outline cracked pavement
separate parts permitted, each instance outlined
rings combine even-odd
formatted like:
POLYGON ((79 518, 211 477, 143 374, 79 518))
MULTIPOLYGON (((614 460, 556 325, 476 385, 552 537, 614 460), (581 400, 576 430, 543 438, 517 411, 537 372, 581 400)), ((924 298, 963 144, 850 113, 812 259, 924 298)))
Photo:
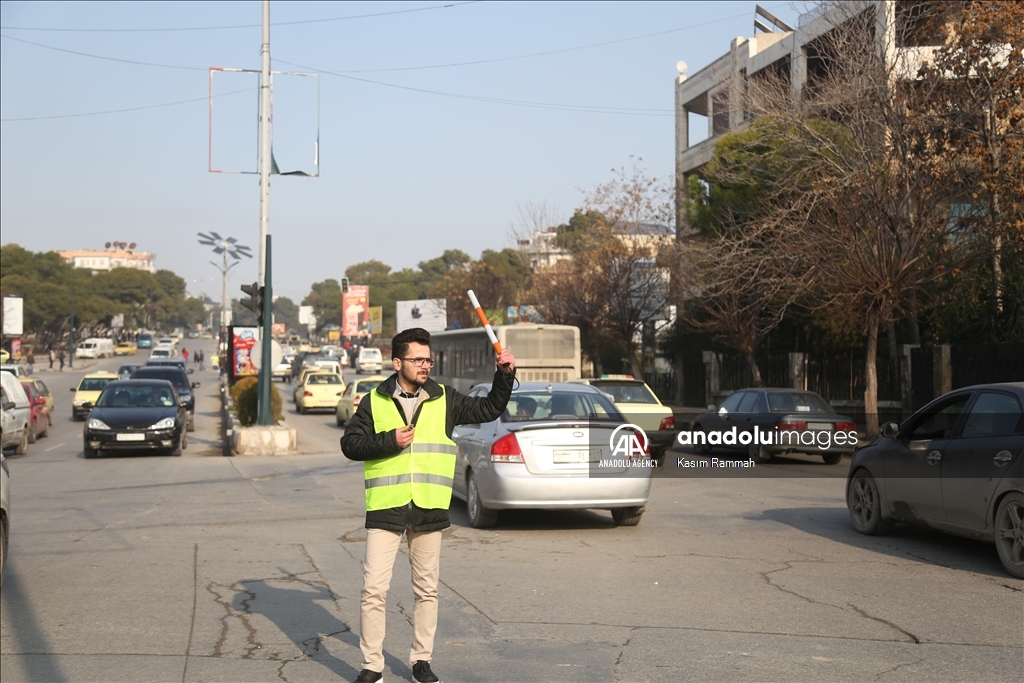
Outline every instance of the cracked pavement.
MULTIPOLYGON (((607 512, 521 512, 504 515, 498 529, 469 529, 463 504, 453 503, 453 527, 444 534, 435 668, 448 681, 842 681, 1019 680, 1024 678, 1024 585, 1004 574, 992 546, 901 526, 889 537, 860 537, 849 524, 841 479, 656 479, 648 512, 636 528, 615 528, 607 512)), ((14 505, 10 561, 0 602, 0 672, 4 681, 345 681, 359 670, 358 615, 362 547, 362 470, 335 454, 277 458, 105 458, 88 462, 73 454, 41 453, 11 462, 14 505)), ((398 561, 388 602, 387 677, 407 679, 413 598, 404 551, 398 561)))

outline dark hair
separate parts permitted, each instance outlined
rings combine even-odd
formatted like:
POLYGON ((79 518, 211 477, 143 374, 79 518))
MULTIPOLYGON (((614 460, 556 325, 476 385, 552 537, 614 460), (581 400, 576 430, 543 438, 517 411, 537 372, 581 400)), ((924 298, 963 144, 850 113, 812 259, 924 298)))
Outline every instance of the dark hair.
POLYGON ((409 328, 396 335, 392 340, 392 358, 403 358, 407 351, 410 343, 417 343, 430 347, 430 333, 426 330, 422 328, 409 328))

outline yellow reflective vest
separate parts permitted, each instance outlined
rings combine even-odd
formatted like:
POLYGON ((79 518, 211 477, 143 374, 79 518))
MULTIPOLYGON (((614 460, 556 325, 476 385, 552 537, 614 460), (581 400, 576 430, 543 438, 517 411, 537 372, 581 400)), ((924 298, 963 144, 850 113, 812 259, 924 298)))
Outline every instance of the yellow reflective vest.
MULTIPOLYGON (((367 511, 384 510, 403 506, 411 502, 423 509, 448 509, 452 494, 452 486, 455 470, 457 446, 446 434, 447 403, 442 385, 442 396, 424 402, 420 405, 414 441, 397 455, 364 462, 364 481, 367 511)), ((374 389, 370 394, 375 433, 380 433, 402 428, 407 425, 393 398, 384 396, 374 389)))

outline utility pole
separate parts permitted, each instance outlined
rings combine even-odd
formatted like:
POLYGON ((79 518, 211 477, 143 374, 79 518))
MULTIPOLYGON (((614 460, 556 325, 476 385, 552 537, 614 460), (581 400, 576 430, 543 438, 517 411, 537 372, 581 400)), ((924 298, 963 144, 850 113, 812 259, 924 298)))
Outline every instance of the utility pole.
POLYGON ((266 426, 275 424, 271 408, 271 354, 272 315, 268 312, 272 310, 269 215, 269 191, 271 168, 271 118, 270 21, 270 0, 263 0, 262 44, 261 48, 262 68, 260 79, 260 226, 259 249, 259 284, 265 293, 264 318, 261 333, 262 356, 258 376, 258 412, 257 425, 266 426))
POLYGON ((70 337, 70 351, 68 355, 69 363, 69 369, 74 369, 75 342, 76 338, 74 306, 74 295, 75 291, 74 282, 72 281, 71 285, 70 308, 71 308, 70 321, 71 332, 70 337))

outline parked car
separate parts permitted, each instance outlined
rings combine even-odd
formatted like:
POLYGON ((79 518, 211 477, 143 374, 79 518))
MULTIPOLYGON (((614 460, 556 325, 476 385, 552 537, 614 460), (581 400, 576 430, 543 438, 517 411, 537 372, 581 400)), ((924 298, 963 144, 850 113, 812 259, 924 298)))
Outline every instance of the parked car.
POLYGON ((757 388, 737 391, 725 399, 719 407, 709 406, 709 412, 701 414, 695 419, 691 433, 697 453, 709 453, 714 447, 746 451, 749 457, 759 462, 767 462, 777 455, 800 453, 821 456, 826 464, 838 464, 844 454, 852 454, 858 442, 857 428, 851 417, 837 414, 827 401, 815 392, 780 388, 757 388))
MULTIPOLYGON (((627 421, 606 395, 595 388, 579 384, 524 382, 513 392, 508 408, 500 418, 490 423, 457 426, 453 434, 458 450, 452 494, 466 502, 471 524, 477 528, 495 526, 498 510, 518 508, 558 509, 608 509, 617 525, 633 526, 639 523, 649 497, 652 469, 640 460, 638 468, 620 464, 628 458, 613 454, 612 440, 627 421)), ((468 392, 468 396, 485 396, 491 385, 479 385, 468 392)))
POLYGON ((138 345, 134 342, 130 341, 121 341, 114 348, 114 356, 123 355, 135 355, 138 349, 138 345))
POLYGON ((19 364, 14 364, 6 363, 4 364, 0 364, 0 371, 9 373, 20 379, 28 376, 27 368, 19 364))
POLYGON ((347 386, 340 399, 336 408, 336 424, 341 426, 351 419, 364 396, 374 389, 387 378, 382 375, 376 375, 354 381, 347 386))
POLYGON ((372 347, 364 347, 359 352, 356 362, 356 367, 357 373, 362 374, 368 372, 381 373, 383 362, 382 355, 379 349, 372 347))
POLYGON ((661 463, 667 450, 671 449, 676 438, 675 421, 672 409, 662 404, 655 394, 643 380, 634 379, 632 375, 604 375, 600 378, 571 380, 575 383, 589 384, 610 395, 616 407, 625 417, 627 421, 640 427, 651 441, 652 455, 661 463))
POLYGON ((55 400, 53 395, 43 380, 37 377, 30 376, 19 379, 23 383, 28 382, 33 384, 37 392, 46 402, 48 414, 49 424, 53 425, 53 416, 55 408, 55 400))
POLYGON ((50 417, 45 398, 40 395, 36 389, 34 383, 27 381, 22 381, 21 384, 26 393, 28 399, 30 410, 29 443, 35 443, 39 437, 45 437, 48 433, 49 426, 53 420, 50 417))
POLYGON ((139 364, 122 364, 118 369, 117 374, 119 379, 124 380, 129 379, 134 371, 142 365, 139 364))
POLYGON ((83 434, 83 454, 86 459, 96 458, 101 450, 162 449, 178 457, 187 446, 186 423, 189 418, 186 408, 179 400, 174 386, 168 380, 154 379, 115 380, 107 384, 92 409, 83 434))
POLYGON ((118 379, 118 375, 105 371, 100 371, 85 375, 76 387, 70 388, 74 395, 72 403, 72 420, 83 420, 89 413, 90 408, 85 405, 91 405, 95 403, 106 384, 118 379))
POLYGON ((149 379, 154 380, 158 379, 170 381, 177 393, 179 401, 183 406, 187 414, 186 427, 190 432, 195 430, 195 398, 192 389, 201 387, 199 382, 190 382, 186 371, 178 366, 153 366, 147 365, 139 368, 134 372, 131 378, 133 380, 149 379))
POLYGON ((1024 396, 1024 382, 969 386, 946 394, 926 405, 901 424, 889 423, 882 426, 880 439, 854 453, 847 481, 847 502, 854 528, 862 534, 885 534, 898 522, 931 527, 944 532, 994 543, 1005 570, 1017 578, 1024 578, 1024 396))
POLYGON ((303 414, 313 409, 328 409, 334 412, 346 385, 339 374, 328 371, 314 371, 305 375, 303 383, 297 386, 295 392, 295 399, 296 409, 303 414))
POLYGON ((4 570, 6 566, 9 544, 10 522, 10 496, 9 467, 2 453, 0 453, 0 589, 2 589, 4 570))
POLYGON ((0 403, 2 403, 2 420, 0 420, 0 450, 7 449, 13 447, 17 455, 26 455, 29 442, 29 423, 31 412, 28 403, 28 398, 20 384, 10 373, 0 373, 0 403))

